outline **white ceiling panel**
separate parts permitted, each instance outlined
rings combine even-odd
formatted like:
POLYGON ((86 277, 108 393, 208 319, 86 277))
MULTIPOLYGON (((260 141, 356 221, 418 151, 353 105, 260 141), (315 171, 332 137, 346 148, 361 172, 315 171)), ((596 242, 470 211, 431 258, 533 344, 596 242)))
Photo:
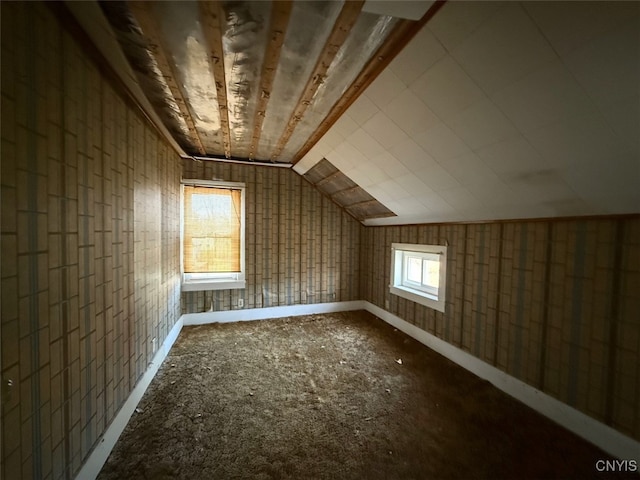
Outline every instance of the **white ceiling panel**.
POLYGON ((350 135, 346 140, 349 143, 363 154, 365 158, 371 158, 378 154, 383 148, 375 139, 364 130, 360 128, 350 135))
POLYGON ((483 148, 476 151, 477 155, 481 158, 485 165, 502 178, 514 174, 520 174, 549 169, 549 165, 538 151, 534 149, 530 143, 522 136, 519 135, 483 148))
POLYGON ((448 2, 335 125, 303 161, 306 166, 324 156, 398 216, 367 221, 366 225, 469 221, 640 212, 640 30, 636 9, 625 3, 539 2, 448 2))
POLYGON ((429 29, 423 28, 416 36, 413 42, 406 46, 391 63, 389 67, 394 73, 406 86, 410 85, 428 69, 440 59, 446 55, 446 51, 438 39, 433 35, 429 29))
POLYGON ((404 189, 408 192, 412 192, 421 191, 428 189, 424 182, 420 179, 414 174, 414 173, 410 172, 406 174, 397 178, 396 179, 397 183, 404 189))
POLYGON ((377 113, 380 112, 378 108, 365 93, 363 94, 350 106, 348 114, 359 126, 363 125, 377 113))
POLYGON ((521 131, 529 131, 571 117, 593 114, 597 112, 597 106, 558 58, 518 81, 495 93, 491 98, 495 103, 521 131))
POLYGON ((451 56, 447 55, 417 79, 410 87, 413 92, 442 120, 445 121, 479 101, 484 99, 485 95, 469 76, 451 56))
POLYGON ((640 159, 640 94, 639 94, 609 105, 608 107, 602 109, 605 118, 608 123, 624 145, 627 145, 630 151, 636 152, 636 154, 640 159))
POLYGON ((385 69, 367 89, 367 95, 370 99, 378 108, 383 109, 396 97, 405 90, 406 86, 395 74, 391 69, 385 69))
POLYGON ((388 105, 385 109, 386 115, 404 131, 407 135, 412 136, 441 122, 438 118, 412 91, 407 89, 392 101, 388 105))
POLYGON ((439 165, 433 165, 416 171, 415 173, 423 182, 426 185, 435 192, 460 186, 460 184, 452 175, 439 165))
POLYGON ((416 142, 409 138, 408 138, 389 149, 392 156, 408 168, 409 170, 414 171, 436 165, 438 163, 420 147, 416 142))
POLYGON ((349 175, 349 171, 367 161, 367 159, 353 146, 346 141, 337 146, 337 147, 327 154, 326 158, 337 168, 347 175, 349 175))
POLYGON ((450 215, 455 213, 455 209, 441 197, 438 193, 430 191, 424 191, 415 197, 431 211, 437 214, 446 214, 450 215))
POLYGON ((620 195, 636 199, 636 210, 640 205, 640 190, 638 182, 640 175, 640 163, 637 156, 632 154, 621 154, 605 162, 579 164, 569 172, 566 172, 567 182, 581 197, 586 198, 595 197, 599 198, 609 196, 613 192, 620 195))
POLYGON ((390 178, 395 179, 402 176, 407 175, 411 171, 396 159, 394 157, 393 161, 390 161, 380 165, 383 170, 390 178))
POLYGON ((363 165, 367 170, 367 177, 371 180, 372 184, 378 184, 390 178, 388 174, 384 171, 380 165, 371 162, 363 165))
POLYGON ((552 48, 520 4, 510 1, 507 6, 488 19, 472 34, 451 52, 456 61, 485 92, 490 94, 502 88, 530 72, 554 59, 556 55, 552 48))
POLYGON ((534 148, 541 153, 547 162, 551 165, 556 165, 560 167, 588 163, 606 163, 611 159, 624 151, 624 145, 620 144, 619 140, 602 115, 596 114, 594 115, 573 117, 541 128, 524 133, 524 135, 534 148))
POLYGON ((482 161, 478 155, 472 152, 470 153, 451 158, 441 163, 441 166, 446 169, 448 173, 462 185, 466 185, 474 182, 475 179, 487 172, 487 165, 482 161))
POLYGON ((576 49, 592 39, 617 28, 622 24, 638 18, 640 10, 640 3, 632 1, 615 2, 611 1, 558 1, 552 2, 538 1, 524 3, 524 7, 556 51, 562 56, 576 49))
POLYGON ((449 52, 453 50, 474 32, 489 18, 499 10, 507 6, 507 2, 499 1, 494 2, 488 1, 455 1, 451 2, 447 2, 433 19, 429 22, 427 27, 438 39, 449 52))
POLYGON ((604 107, 610 104, 640 93, 640 20, 636 17, 618 28, 601 36, 593 38, 587 43, 563 57, 563 62, 581 85, 600 107, 604 107))
POLYGON ((456 135, 472 150, 498 142, 517 135, 518 132, 511 121, 488 99, 486 99, 472 105, 472 106, 460 113, 447 122, 456 135))
POLYGON ((413 195, 400 186, 396 180, 392 179, 383 182, 378 185, 386 194, 388 199, 396 200, 409 197, 413 195))
POLYGON ((468 210, 477 206, 478 201, 465 187, 454 187, 454 188, 442 190, 438 192, 439 196, 446 202, 454 208, 458 210, 468 210))
POLYGON ((363 129, 379 142, 384 148, 388 149, 408 138, 407 134, 381 111, 372 117, 363 127, 363 129))
POLYGON ((471 149, 447 126, 441 123, 420 133, 412 138, 419 145, 437 161, 440 162, 444 160, 464 154, 471 153, 471 149))

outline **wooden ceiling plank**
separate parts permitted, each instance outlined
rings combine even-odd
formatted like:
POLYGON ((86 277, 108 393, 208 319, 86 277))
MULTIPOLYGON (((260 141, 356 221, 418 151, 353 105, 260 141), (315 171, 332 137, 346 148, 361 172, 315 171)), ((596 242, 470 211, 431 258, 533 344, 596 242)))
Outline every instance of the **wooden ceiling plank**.
POLYGON ((172 62, 168 59, 159 26, 153 15, 151 2, 146 2, 132 1, 129 5, 144 35, 149 40, 149 47, 153 54, 160 70, 174 98, 187 125, 192 140, 201 156, 207 154, 206 153, 193 120, 194 116, 193 112, 177 80, 177 72, 172 62))
POLYGON ((339 15, 311 74, 300 98, 278 142, 271 155, 271 160, 274 161, 279 157, 294 131, 297 125, 303 117, 306 110, 311 104, 317 90, 326 77, 327 72, 336 55, 347 38, 361 11, 365 0, 346 1, 339 15))
POLYGON ((335 192, 331 195, 333 197, 341 195, 346 195, 355 192, 359 190, 364 190, 358 185, 354 185, 356 186, 351 187, 335 192))
POLYGON ((224 63, 224 53, 222 39, 223 26, 226 21, 224 10, 219 2, 199 1, 199 7, 203 32, 207 43, 208 53, 208 58, 217 94, 217 98, 220 117, 223 142, 223 146, 226 158, 231 158, 231 139, 228 112, 226 82, 224 63))
POLYGON ((326 117, 292 160, 294 165, 299 162, 345 112, 360 95, 424 26, 446 2, 446 0, 436 0, 419 21, 403 20, 399 21, 384 43, 372 57, 358 76, 332 108, 326 117))
POLYGON ((388 218, 397 216, 396 214, 390 211, 391 212, 385 213, 381 213, 373 215, 369 215, 363 216, 361 221, 366 220, 370 220, 382 218, 388 218))
POLYGON ((274 1, 272 7, 269 40, 265 50, 265 54, 260 77, 260 92, 253 122, 254 126, 250 148, 249 159, 254 160, 260 140, 264 120, 274 81, 278 66, 281 51, 290 17, 293 4, 290 0, 284 1, 274 1))
POLYGON ((316 184, 317 187, 320 187, 334 180, 338 177, 342 175, 345 175, 339 170, 337 170, 326 177, 318 181, 316 184))
POLYGON ((365 207, 369 205, 381 203, 379 201, 375 199, 370 199, 372 200, 368 200, 351 204, 347 205, 345 205, 345 208, 361 207, 365 207))

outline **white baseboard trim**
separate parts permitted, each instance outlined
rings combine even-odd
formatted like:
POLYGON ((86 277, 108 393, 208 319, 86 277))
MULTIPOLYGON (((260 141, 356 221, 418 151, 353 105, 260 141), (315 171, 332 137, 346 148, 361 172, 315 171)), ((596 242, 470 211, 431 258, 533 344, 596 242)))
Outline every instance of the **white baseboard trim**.
POLYGON ((600 448, 611 455, 623 460, 634 460, 640 466, 640 443, 625 435, 492 366, 468 353, 407 322, 401 318, 367 301, 349 301, 317 304, 270 307, 265 308, 184 314, 176 323, 157 352, 148 368, 77 475, 75 480, 95 480, 142 397, 177 338, 183 326, 268 319, 291 316, 359 310, 366 310, 479 377, 487 380, 499 389, 600 448))
POLYGON ((328 303, 285 306, 214 312, 208 312, 182 315, 173 327, 151 361, 147 370, 137 384, 98 443, 85 462, 76 476, 76 480, 95 480, 99 474, 107 459, 149 385, 178 337, 184 325, 200 325, 216 323, 268 319, 290 316, 358 310, 364 309, 364 301, 348 301, 328 303))
POLYGON ((472 355, 407 322, 399 317, 367 301, 363 301, 366 310, 479 377, 488 381, 499 389, 613 456, 623 460, 636 460, 636 465, 640 465, 640 442, 633 439, 604 424, 492 366, 472 355))
POLYGON ((342 302, 337 302, 299 305, 280 306, 250 309, 244 309, 185 314, 181 317, 185 326, 203 325, 207 324, 270 319, 283 317, 349 311, 365 309, 363 301, 346 301, 342 302))
POLYGON ((154 356, 146 371, 140 379, 92 452, 77 475, 75 480, 95 480, 100 472, 115 445, 126 426, 149 385, 175 342, 183 326, 182 318, 180 318, 173 327, 154 356))

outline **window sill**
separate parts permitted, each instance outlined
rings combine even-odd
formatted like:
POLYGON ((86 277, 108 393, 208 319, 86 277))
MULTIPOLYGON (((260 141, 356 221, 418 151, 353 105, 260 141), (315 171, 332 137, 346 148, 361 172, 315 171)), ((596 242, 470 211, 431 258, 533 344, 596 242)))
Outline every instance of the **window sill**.
POLYGON ((435 297, 427 293, 416 290, 399 285, 390 285, 390 293, 420 304, 444 313, 445 309, 444 300, 439 300, 435 297))
POLYGON ((246 286, 246 280, 209 280, 204 280, 183 282, 181 286, 181 291, 204 291, 217 290, 240 289, 244 289, 246 286))

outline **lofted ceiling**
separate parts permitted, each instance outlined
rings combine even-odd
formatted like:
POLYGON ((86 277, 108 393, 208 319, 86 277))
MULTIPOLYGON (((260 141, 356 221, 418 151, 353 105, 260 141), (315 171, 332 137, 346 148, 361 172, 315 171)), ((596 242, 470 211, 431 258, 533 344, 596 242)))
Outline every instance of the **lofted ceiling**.
POLYGON ((371 225, 640 213, 640 2, 522 2, 369 0, 365 1, 221 2, 99 2, 99 8, 67 2, 69 8, 151 117, 185 155, 292 167, 362 222, 371 225), (351 210, 340 201, 352 198, 351 210))
POLYGON ((475 2, 449 1, 441 9, 295 167, 300 174, 325 158, 398 216, 364 221, 371 225, 640 213, 640 2, 475 2))
POLYGON ((340 100, 345 103, 356 91, 347 92, 355 81, 363 86, 363 73, 372 79, 390 50, 399 50, 405 45, 412 27, 427 11, 433 2, 398 2, 399 6, 413 6, 412 12, 384 2, 331 1, 121 2, 106 1, 100 3, 124 53, 154 109, 174 138, 188 154, 208 157, 284 163, 293 163, 302 156, 310 139, 321 136, 326 130, 322 123, 340 100), (414 15, 418 20, 401 19, 390 14, 414 15))

